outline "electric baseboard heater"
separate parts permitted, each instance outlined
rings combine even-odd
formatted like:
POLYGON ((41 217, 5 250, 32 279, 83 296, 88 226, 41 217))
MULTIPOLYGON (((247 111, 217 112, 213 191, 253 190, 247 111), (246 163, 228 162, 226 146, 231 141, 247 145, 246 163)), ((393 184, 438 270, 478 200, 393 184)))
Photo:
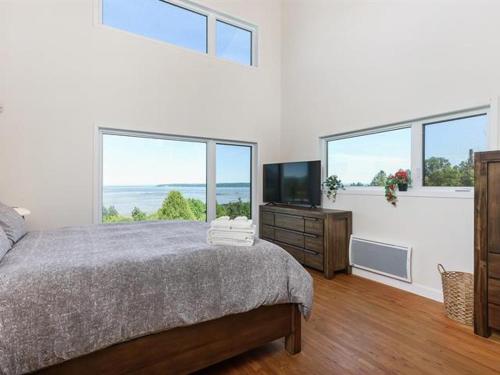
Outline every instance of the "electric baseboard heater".
POLYGON ((349 254, 350 252, 350 264, 354 267, 410 283, 412 282, 411 267, 411 258, 412 248, 408 246, 404 246, 370 240, 362 238, 352 235, 350 241, 349 254))

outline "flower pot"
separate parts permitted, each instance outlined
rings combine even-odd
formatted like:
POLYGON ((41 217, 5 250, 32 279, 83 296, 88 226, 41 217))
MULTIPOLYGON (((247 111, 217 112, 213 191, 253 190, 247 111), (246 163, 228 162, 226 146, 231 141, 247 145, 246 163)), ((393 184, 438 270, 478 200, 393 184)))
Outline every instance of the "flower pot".
POLYGON ((408 190, 408 186, 407 182, 406 184, 401 183, 399 184, 398 185, 398 190, 401 191, 406 191, 408 190))

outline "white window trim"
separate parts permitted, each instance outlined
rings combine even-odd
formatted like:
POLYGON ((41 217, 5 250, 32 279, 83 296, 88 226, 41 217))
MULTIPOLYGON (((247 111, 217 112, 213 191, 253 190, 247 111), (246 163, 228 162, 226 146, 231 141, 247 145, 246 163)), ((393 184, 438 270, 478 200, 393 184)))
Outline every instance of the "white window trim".
POLYGON ((258 26, 225 13, 223 13, 188 0, 160 0, 185 9, 189 10, 207 17, 207 52, 201 52, 185 47, 145 36, 109 26, 105 25, 102 20, 102 0, 94 0, 94 23, 96 26, 127 34, 163 45, 171 46, 200 55, 204 55, 237 65, 247 67, 257 67, 259 58, 258 49, 258 26), (242 64, 229 59, 221 58, 216 55, 216 21, 219 20, 250 32, 252 36, 251 57, 251 65, 242 64))
MULTIPOLYGON (((459 199, 473 199, 474 195, 474 187, 437 187, 423 186, 423 160, 424 156, 423 133, 423 128, 424 124, 443 121, 482 114, 486 114, 488 121, 487 135, 488 141, 488 150, 493 150, 497 148, 497 119, 492 115, 496 113, 496 107, 494 101, 492 104, 480 106, 465 110, 449 112, 445 114, 425 117, 403 122, 356 131, 320 137, 320 141, 323 169, 323 179, 327 178, 328 168, 328 142, 330 141, 377 133, 405 128, 411 128, 411 159, 412 185, 407 192, 398 192, 400 197, 450 198, 459 199)), ((338 191, 340 195, 367 195, 384 196, 384 187, 356 187, 348 186, 343 190, 338 191)))
POLYGON ((132 137, 197 142, 206 144, 206 169, 207 191, 206 197, 207 211, 207 222, 216 219, 216 148, 217 144, 251 147, 251 179, 250 184, 251 192, 251 209, 252 217, 256 222, 258 217, 257 182, 258 144, 254 142, 186 136, 129 130, 100 126, 96 126, 95 137, 95 161, 94 186, 95 184, 94 197, 94 207, 93 220, 94 224, 102 224, 103 191, 102 187, 103 181, 103 135, 111 135, 128 136, 132 137), (210 164, 214 167, 209 168, 210 164))

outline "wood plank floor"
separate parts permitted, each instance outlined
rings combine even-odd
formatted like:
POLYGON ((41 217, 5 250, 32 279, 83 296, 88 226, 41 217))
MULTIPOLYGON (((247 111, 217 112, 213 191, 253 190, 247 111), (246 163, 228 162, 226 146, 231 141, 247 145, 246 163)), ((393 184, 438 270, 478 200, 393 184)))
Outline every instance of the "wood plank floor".
POLYGON ((473 335, 472 329, 454 322, 445 317, 442 304, 387 286, 354 276, 339 275, 333 280, 325 280, 321 274, 311 271, 314 278, 315 292, 313 314, 309 322, 303 322, 302 353, 291 357, 283 350, 283 341, 277 341, 204 370, 199 374, 447 374, 500 374, 500 340, 497 335, 491 339, 484 339, 473 335))

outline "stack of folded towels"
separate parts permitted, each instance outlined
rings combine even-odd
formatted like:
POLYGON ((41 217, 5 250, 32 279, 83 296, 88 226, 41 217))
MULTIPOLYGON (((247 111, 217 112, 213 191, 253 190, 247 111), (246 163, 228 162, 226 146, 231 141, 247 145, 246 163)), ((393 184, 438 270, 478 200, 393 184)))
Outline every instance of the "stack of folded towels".
POLYGON ((256 229, 251 220, 244 216, 239 216, 232 220, 228 216, 224 216, 212 221, 208 233, 207 238, 210 245, 246 246, 250 246, 254 245, 256 229))

